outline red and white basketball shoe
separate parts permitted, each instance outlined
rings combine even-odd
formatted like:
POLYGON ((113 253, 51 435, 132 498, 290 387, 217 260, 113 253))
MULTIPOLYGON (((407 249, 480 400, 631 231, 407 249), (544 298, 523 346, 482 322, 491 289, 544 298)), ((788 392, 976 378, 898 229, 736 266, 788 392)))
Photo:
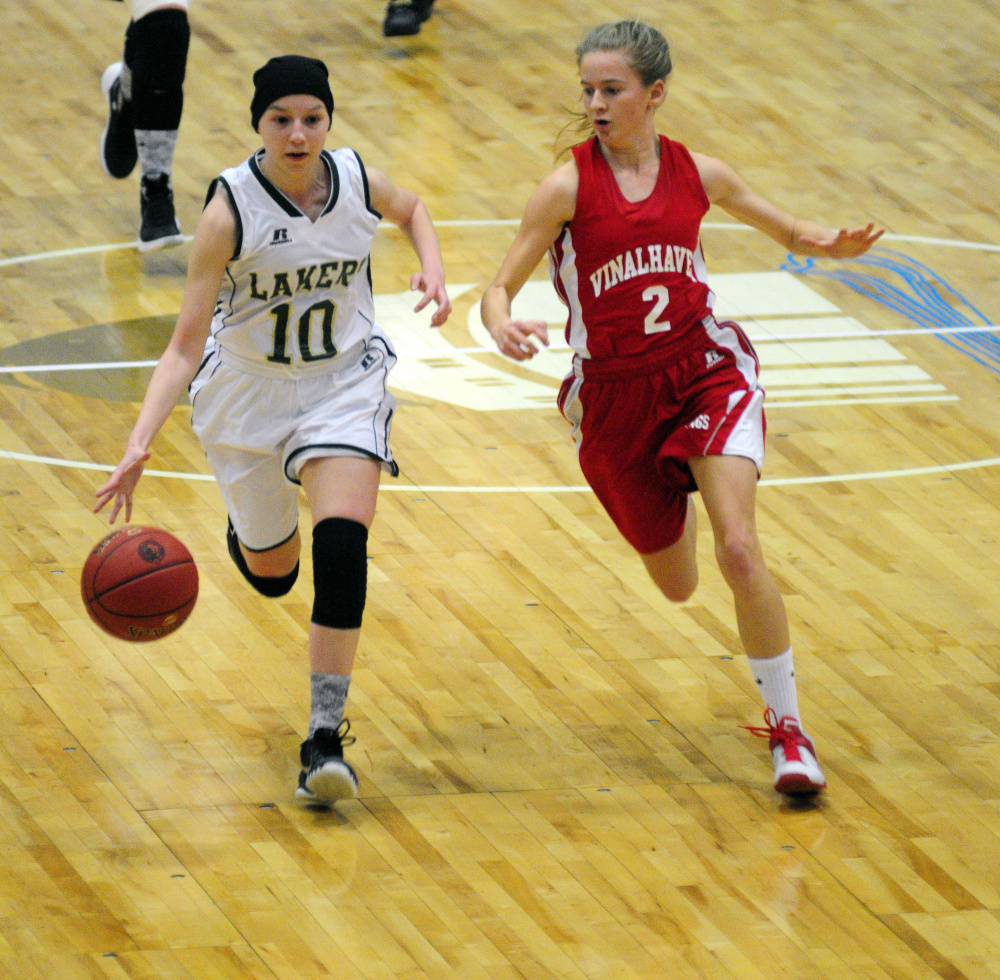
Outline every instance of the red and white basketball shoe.
POLYGON ((802 731, 798 721, 788 715, 778 719, 773 709, 767 708, 764 714, 765 726, 740 726, 756 735, 768 738, 775 769, 774 787, 778 792, 791 795, 814 794, 826 787, 826 780, 818 764, 813 743, 802 731))

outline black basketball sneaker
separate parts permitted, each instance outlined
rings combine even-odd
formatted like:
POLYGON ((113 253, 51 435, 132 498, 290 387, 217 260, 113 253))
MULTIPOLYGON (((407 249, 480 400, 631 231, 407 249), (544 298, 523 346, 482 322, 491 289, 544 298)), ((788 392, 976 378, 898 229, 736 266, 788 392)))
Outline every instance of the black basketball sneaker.
POLYGON ((135 167, 138 155, 134 129, 134 114, 131 101, 124 98, 121 88, 122 61, 108 65, 102 76, 101 89, 108 102, 109 111, 108 119, 100 141, 100 157, 103 169, 109 176, 119 179, 127 177, 135 167))
POLYGON ((337 729, 319 728, 301 744, 300 757, 302 768, 296 793, 297 797, 308 801, 330 805, 341 799, 351 799, 357 797, 358 779, 354 769, 343 759, 343 747, 354 743, 354 737, 349 735, 350 723, 345 718, 337 729))
POLYGON ((183 236, 175 215, 172 190, 168 174, 162 173, 154 176, 143 176, 140 191, 140 209, 141 217, 138 247, 140 251, 147 251, 183 242, 183 236))
POLYGON ((414 35, 420 32, 422 23, 429 18, 434 0, 389 0, 383 26, 383 33, 387 37, 414 35))

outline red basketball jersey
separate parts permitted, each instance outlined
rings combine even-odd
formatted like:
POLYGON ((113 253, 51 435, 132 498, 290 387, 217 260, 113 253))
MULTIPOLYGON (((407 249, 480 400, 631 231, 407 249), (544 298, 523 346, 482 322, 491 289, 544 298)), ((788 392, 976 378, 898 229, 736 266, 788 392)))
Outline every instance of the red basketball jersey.
POLYGON ((700 224, 710 205, 689 151, 681 144, 660 136, 661 150, 659 174, 652 194, 643 201, 630 202, 624 197, 595 137, 572 148, 580 176, 575 214, 550 250, 550 271, 557 292, 569 308, 565 339, 581 358, 597 361, 648 354, 680 354, 705 337, 701 322, 710 313, 715 299, 709 289, 699 235, 700 224))

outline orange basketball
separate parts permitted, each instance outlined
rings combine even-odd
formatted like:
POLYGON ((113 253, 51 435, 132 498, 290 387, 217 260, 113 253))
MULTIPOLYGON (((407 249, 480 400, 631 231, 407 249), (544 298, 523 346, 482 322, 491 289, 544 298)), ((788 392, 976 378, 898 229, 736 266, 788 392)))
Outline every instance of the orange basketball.
POLYGON ((176 630, 186 619, 194 607, 198 593, 198 570, 187 547, 170 533, 158 528, 127 525, 103 538, 90 552, 82 571, 81 590, 84 603, 91 618, 110 635, 127 641, 140 642, 158 639, 176 630))

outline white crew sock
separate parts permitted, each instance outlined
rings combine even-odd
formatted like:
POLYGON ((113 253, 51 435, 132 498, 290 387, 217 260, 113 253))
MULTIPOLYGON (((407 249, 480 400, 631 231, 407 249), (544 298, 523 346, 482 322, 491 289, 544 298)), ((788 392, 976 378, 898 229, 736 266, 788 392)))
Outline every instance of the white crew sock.
POLYGON ((778 721, 787 716, 792 718, 801 726, 798 703, 792 650, 791 645, 785 652, 775 657, 763 659, 749 658, 750 668, 766 705, 774 711, 778 721))

